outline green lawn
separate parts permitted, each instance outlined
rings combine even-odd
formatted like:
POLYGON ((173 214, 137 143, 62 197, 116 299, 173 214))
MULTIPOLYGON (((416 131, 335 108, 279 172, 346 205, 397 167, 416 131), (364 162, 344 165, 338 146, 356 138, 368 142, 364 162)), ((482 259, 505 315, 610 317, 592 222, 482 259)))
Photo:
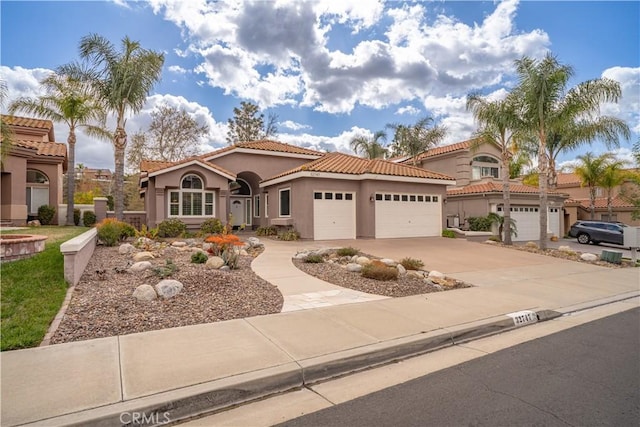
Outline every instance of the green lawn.
POLYGON ((88 227, 68 227, 46 226, 35 229, 5 231, 1 234, 37 234, 50 236, 46 241, 44 251, 30 258, 1 264, 0 269, 1 290, 0 299, 0 351, 39 346, 50 324, 62 305, 67 289, 67 284, 64 278, 63 256, 58 249, 62 243, 88 230, 88 227))

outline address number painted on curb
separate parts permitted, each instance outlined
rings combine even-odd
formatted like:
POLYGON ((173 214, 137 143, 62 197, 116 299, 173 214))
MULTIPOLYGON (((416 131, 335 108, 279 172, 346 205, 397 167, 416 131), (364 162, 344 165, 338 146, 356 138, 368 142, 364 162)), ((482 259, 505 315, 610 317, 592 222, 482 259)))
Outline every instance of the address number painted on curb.
POLYGON ((528 310, 524 310, 517 312, 506 314, 513 319, 515 326, 520 326, 539 322, 536 312, 528 310))

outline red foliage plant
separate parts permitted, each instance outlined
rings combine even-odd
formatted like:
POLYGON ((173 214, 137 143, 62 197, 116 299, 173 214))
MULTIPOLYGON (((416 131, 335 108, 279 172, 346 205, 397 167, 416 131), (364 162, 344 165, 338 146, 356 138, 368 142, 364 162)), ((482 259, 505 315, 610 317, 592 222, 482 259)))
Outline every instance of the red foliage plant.
POLYGON ((233 234, 221 234, 207 237, 205 241, 212 244, 212 245, 208 250, 209 253, 216 256, 221 255, 225 251, 235 246, 243 246, 244 243, 240 241, 239 237, 233 234))

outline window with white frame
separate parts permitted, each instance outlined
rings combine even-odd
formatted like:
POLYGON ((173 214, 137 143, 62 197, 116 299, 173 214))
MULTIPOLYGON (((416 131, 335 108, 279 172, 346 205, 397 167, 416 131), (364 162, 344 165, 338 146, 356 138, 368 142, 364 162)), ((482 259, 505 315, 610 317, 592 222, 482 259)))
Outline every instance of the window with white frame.
POLYGON ((472 179, 475 180, 487 177, 499 178, 499 162, 496 158, 489 156, 485 155, 481 155, 473 158, 472 163, 472 179))
POLYGON ((37 214, 39 206, 49 205, 49 179, 45 174, 37 170, 32 170, 27 170, 26 183, 26 200, 29 214, 37 214))
POLYGON ((264 195, 264 202, 265 218, 268 218, 269 208, 269 195, 270 194, 266 193, 264 195))
POLYGON ((260 217, 260 197, 259 195, 255 195, 254 198, 254 206, 253 211, 254 217, 260 217))
POLYGON ((291 216, 291 192, 290 188, 286 188, 288 189, 283 189, 279 190, 279 217, 287 217, 291 216))
POLYGON ((203 181, 200 177, 194 174, 188 174, 181 180, 180 190, 173 190, 169 192, 169 216, 175 217, 178 216, 213 216, 215 204, 213 191, 204 191, 203 181))

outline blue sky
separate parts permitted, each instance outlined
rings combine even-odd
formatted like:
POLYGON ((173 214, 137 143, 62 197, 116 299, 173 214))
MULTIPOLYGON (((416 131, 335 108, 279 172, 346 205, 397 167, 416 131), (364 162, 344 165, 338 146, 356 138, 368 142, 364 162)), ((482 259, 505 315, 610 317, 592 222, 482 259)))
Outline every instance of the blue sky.
MULTIPOLYGON (((464 107, 466 94, 473 91, 499 96, 514 83, 513 60, 525 55, 540 58, 550 49, 561 61, 576 68, 573 83, 604 76, 619 80, 624 92, 620 104, 603 106, 603 112, 625 119, 635 133, 630 141, 621 141, 620 157, 628 157, 629 149, 640 133, 640 2, 540 2, 536 1, 474 2, 382 2, 375 0, 342 0, 234 2, 197 0, 103 1, 4 1, 0 3, 1 28, 0 77, 7 82, 10 98, 38 95, 38 81, 58 66, 78 59, 77 51, 80 38, 90 33, 100 33, 117 45, 126 34, 146 48, 163 51, 166 55, 162 79, 149 97, 144 110, 128 119, 127 131, 131 134, 149 125, 151 111, 161 103, 183 108, 199 121, 210 126, 210 134, 201 143, 202 152, 225 146, 226 122, 242 100, 258 104, 265 113, 273 112, 279 116, 279 141, 315 148, 348 152, 350 138, 383 129, 386 123, 412 123, 429 114, 449 129, 445 144, 468 139, 477 127, 464 107)), ((113 169, 113 153, 110 144, 79 135, 76 162, 89 167, 113 169)), ((567 161, 589 149, 597 153, 606 151, 599 143, 565 155, 559 161, 567 161)), ((68 135, 63 126, 56 126, 56 138, 63 143, 68 135)))

